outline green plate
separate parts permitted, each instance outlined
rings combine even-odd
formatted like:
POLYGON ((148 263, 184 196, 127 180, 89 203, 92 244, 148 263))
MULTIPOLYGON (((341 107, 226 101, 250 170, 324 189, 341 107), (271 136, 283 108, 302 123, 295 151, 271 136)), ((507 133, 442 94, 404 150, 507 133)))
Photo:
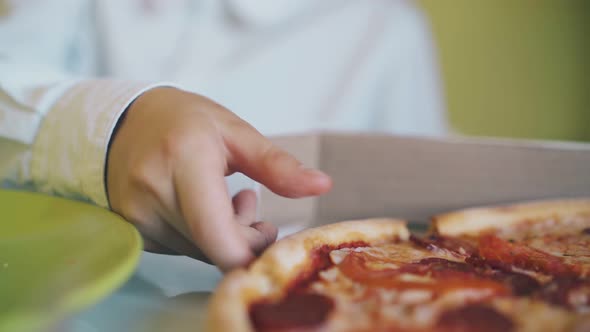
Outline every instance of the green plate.
POLYGON ((38 194, 0 190, 0 331, 34 331, 56 323, 67 316, 97 302, 125 282, 133 272, 140 256, 142 245, 141 238, 135 228, 118 216, 108 211, 91 205, 38 194))

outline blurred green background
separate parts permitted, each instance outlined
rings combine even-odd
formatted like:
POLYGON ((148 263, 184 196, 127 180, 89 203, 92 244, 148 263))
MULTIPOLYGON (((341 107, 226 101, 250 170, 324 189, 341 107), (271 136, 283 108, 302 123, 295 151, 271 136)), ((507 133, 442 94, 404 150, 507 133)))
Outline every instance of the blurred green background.
POLYGON ((590 141, 590 0, 419 0, 422 6, 429 17, 439 53, 447 104, 452 125, 460 132, 474 135, 590 141))

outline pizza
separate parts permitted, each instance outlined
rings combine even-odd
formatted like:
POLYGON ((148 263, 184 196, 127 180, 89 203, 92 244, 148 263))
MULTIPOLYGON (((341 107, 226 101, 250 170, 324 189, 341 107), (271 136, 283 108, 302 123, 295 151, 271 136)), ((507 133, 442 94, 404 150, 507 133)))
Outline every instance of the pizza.
POLYGON ((391 331, 399 332, 450 331, 590 331, 590 199, 571 199, 520 203, 509 206, 482 207, 456 211, 433 217, 430 231, 426 235, 412 234, 404 221, 393 219, 371 219, 336 223, 306 230, 287 237, 274 244, 247 268, 233 271, 224 278, 210 299, 207 315, 207 329, 213 331, 391 331))

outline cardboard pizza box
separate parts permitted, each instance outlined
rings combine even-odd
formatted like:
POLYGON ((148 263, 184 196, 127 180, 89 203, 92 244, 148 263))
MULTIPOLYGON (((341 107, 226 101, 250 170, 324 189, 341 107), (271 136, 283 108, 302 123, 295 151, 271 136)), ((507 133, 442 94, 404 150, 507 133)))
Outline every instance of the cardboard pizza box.
POLYGON ((374 217, 396 217, 422 224, 428 223, 430 216, 446 211, 473 206, 506 203, 525 200, 590 196, 590 144, 561 142, 460 138, 437 139, 368 134, 325 133, 310 135, 275 137, 275 142, 302 160, 307 166, 319 168, 331 175, 334 181, 333 190, 328 194, 317 198, 293 200, 279 197, 265 188, 260 188, 259 195, 260 199, 259 214, 261 219, 271 221, 283 227, 293 225, 300 228, 338 221, 374 217))

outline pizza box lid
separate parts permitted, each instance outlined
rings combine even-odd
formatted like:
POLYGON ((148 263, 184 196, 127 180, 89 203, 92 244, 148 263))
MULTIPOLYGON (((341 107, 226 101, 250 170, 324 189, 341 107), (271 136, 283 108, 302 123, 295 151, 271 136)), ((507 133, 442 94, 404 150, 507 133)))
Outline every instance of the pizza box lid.
POLYGON ((265 188, 260 189, 259 215, 261 219, 271 221, 283 227, 291 225, 306 227, 337 221, 374 217, 397 217, 417 223, 427 223, 432 215, 455 209, 481 205, 508 203, 525 200, 590 196, 590 144, 585 143, 453 137, 441 139, 371 134, 339 133, 322 133, 305 135, 273 137, 276 144, 291 152, 308 166, 319 168, 332 176, 334 183, 332 191, 322 197, 293 200, 279 197, 265 188))

